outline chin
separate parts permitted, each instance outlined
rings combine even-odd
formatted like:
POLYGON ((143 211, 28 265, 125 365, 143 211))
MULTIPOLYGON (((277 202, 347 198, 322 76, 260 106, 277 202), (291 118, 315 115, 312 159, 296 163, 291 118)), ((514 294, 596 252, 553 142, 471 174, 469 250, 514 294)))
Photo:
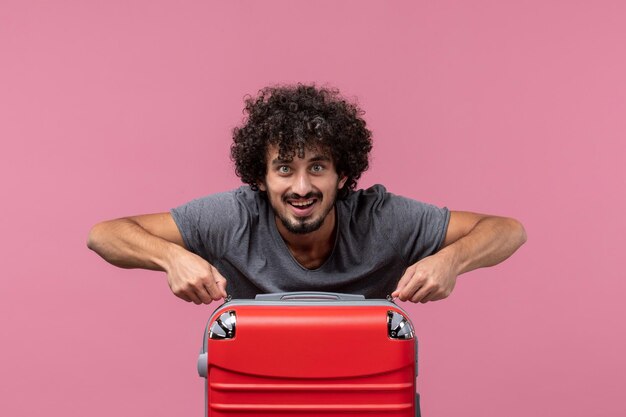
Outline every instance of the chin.
POLYGON ((285 228, 290 232, 296 234, 306 234, 314 232, 320 229, 323 223, 324 219, 320 219, 306 222, 305 223, 298 221, 295 222, 286 220, 282 218, 280 218, 285 228))

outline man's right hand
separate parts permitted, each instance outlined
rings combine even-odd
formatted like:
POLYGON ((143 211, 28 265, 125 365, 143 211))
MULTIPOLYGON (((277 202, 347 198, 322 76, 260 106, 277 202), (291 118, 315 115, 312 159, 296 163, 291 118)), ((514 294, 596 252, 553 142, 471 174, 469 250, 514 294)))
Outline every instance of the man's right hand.
POLYGON ((168 278, 168 283, 173 293, 178 297, 188 302, 192 302, 196 304, 207 304, 227 297, 226 288, 227 282, 225 278, 220 274, 216 268, 201 257, 180 247, 176 247, 175 253, 172 257, 166 270, 168 278))
POLYGON ((176 296, 186 301, 198 304, 207 303, 226 297, 226 279, 218 272, 216 268, 201 257, 187 250, 179 230, 170 213, 168 212, 129 217, 102 222, 94 226, 90 231, 87 246, 96 252, 108 262, 121 268, 139 268, 166 271, 169 285, 176 296))

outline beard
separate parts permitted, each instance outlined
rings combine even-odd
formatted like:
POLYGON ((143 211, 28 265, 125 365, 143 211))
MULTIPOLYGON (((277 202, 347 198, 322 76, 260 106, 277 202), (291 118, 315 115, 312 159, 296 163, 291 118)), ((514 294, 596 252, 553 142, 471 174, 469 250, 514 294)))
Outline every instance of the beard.
MULTIPOLYGON (((331 212, 334 207, 336 198, 336 193, 330 197, 332 201, 324 211, 318 218, 314 219, 310 216, 291 219, 281 214, 277 215, 284 227, 290 232, 294 234, 305 234, 313 232, 320 229, 329 213, 331 212)), ((304 199, 312 198, 316 198, 321 205, 324 196, 320 193, 310 193, 303 197, 304 199)), ((297 198, 300 196, 290 195, 282 199, 285 204, 288 198, 297 198)))
POLYGON ((296 234, 305 234, 313 232, 319 229, 323 224, 326 218, 334 206, 333 202, 318 219, 310 220, 312 216, 309 216, 292 220, 287 218, 282 215, 279 215, 279 218, 284 227, 290 232, 296 234))

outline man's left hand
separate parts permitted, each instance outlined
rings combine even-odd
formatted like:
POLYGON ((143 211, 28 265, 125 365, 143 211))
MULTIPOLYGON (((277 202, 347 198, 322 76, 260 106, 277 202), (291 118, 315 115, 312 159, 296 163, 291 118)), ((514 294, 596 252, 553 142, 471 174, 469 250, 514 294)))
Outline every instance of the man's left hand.
POLYGON ((408 267, 399 281, 396 290, 390 295, 394 298, 398 298, 402 301, 410 301, 415 303, 419 302, 424 303, 444 299, 450 295, 456 283, 457 274, 449 260, 444 252, 440 252, 431 256, 427 257, 408 267))

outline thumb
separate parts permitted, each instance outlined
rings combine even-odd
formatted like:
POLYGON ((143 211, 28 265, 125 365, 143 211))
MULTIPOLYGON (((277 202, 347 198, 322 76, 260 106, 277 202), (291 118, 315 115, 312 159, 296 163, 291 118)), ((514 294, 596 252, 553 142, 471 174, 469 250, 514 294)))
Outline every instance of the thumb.
MULTIPOLYGON (((216 289, 219 294, 215 294, 222 298, 226 298, 227 294, 225 289, 227 284, 225 279, 218 270, 215 266, 209 264, 211 271, 211 282, 207 283, 213 290, 214 293, 216 289)), ((218 299, 213 299, 216 300, 218 299)))
POLYGON ((398 297, 401 291, 407 284, 410 280, 413 275, 414 271, 414 269, 411 265, 411 267, 407 268, 402 276, 398 282, 396 289, 392 292, 391 296, 394 298, 398 297))
POLYGON ((227 284, 227 283, 226 279, 222 277, 220 281, 219 279, 217 282, 217 285, 220 290, 223 297, 224 298, 228 297, 227 296, 226 288, 227 284))
POLYGON ((215 271, 214 276, 215 281, 220 292, 223 298, 227 298, 226 286, 227 288, 227 281, 219 272, 215 271))

